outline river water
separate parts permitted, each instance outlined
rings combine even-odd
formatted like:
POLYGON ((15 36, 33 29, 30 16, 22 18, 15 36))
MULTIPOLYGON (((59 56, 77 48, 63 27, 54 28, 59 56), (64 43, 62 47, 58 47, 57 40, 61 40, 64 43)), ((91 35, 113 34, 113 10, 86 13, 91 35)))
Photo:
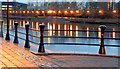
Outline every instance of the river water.
MULTIPOLYGON (((80 23, 72 23, 68 21, 64 21, 66 20, 63 18, 53 18, 47 17, 49 18, 37 20, 31 20, 15 19, 10 19, 10 25, 14 25, 14 22, 18 22, 20 27, 25 27, 25 23, 29 23, 30 24, 30 28, 36 29, 38 30, 39 28, 39 24, 45 24, 45 29, 56 29, 73 30, 99 30, 100 32, 100 27, 99 29, 100 24, 96 24, 80 23)), ((98 54, 99 48, 99 46, 82 45, 58 45, 52 44, 54 45, 50 45, 44 44, 46 52, 59 53, 75 53, 92 54, 98 54)), ((69 36, 74 37, 72 36, 79 37, 100 37, 101 33, 99 32, 92 32, 86 31, 88 32, 74 31, 45 31, 44 34, 46 36, 69 36)), ((44 42, 47 43, 76 43, 93 44, 100 44, 100 40, 98 39, 79 38, 44 38, 44 42)), ((117 47, 105 47, 106 53, 108 55, 120 55, 118 50, 120 49, 117 47)), ((111 24, 113 25, 111 25, 109 24, 105 25, 107 26, 106 30, 115 31, 120 31, 120 25, 111 24)), ((105 44, 108 45, 120 45, 120 40, 105 39, 105 44)), ((120 38, 120 33, 110 32, 105 32, 105 37, 120 38)), ((30 51, 32 51, 37 52, 39 45, 38 45, 31 43, 30 44, 31 46, 30 51)), ((40 32, 38 31, 36 31, 30 30, 30 33, 31 35, 40 36, 40 32)), ((40 39, 35 37, 31 37, 30 35, 30 40, 31 40, 38 43, 40 42, 40 39)), ((19 39, 19 46, 22 48, 24 48, 24 44, 25 42, 23 40, 19 39)), ((18 34, 18 38, 19 37, 25 38, 25 35, 22 34, 18 34)), ((18 29, 20 32, 24 32, 25 34, 25 29, 18 28, 18 29)), ((14 37, 9 37, 11 38, 11 42, 13 42, 14 37)), ((14 27, 10 26, 10 29, 14 30, 14 27)), ((6 19, 4 19, 4 24, 6 23, 6 19)), ((11 31, 10 34, 14 34, 15 33, 11 31)), ((5 28, 7 27, 5 26, 4 26, 5 28)), ((6 32, 6 30, 3 31, 6 32)), ((4 35, 5 37, 5 34, 4 35)))

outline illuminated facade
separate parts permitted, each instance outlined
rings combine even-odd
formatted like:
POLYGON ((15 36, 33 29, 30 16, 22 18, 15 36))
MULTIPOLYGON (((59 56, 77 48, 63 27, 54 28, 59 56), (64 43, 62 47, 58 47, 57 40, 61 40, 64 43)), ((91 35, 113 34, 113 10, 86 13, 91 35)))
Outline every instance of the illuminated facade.
POLYGON ((70 9, 74 9, 72 10, 77 9, 83 9, 84 5, 85 7, 85 2, 78 0, 30 0, 28 3, 28 9, 33 10, 45 10, 49 9, 60 10, 65 9, 63 10, 68 9, 69 10, 70 9))
MULTIPOLYGON (((27 9, 27 4, 20 3, 16 2, 9 2, 9 10, 18 10, 23 9, 27 9)), ((2 2, 2 10, 7 10, 7 2, 2 2)))

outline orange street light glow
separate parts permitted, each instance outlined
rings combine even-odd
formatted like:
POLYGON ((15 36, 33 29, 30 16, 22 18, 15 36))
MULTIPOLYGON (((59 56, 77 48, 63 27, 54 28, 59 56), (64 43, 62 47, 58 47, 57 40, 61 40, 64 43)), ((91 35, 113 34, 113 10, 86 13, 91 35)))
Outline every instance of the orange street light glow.
POLYGON ((89 9, 87 12, 88 13, 90 13, 89 9))
POLYGON ((67 10, 63 12, 66 14, 69 12, 67 10))
POLYGON ((117 13, 117 11, 115 10, 113 10, 113 13, 117 13))
POLYGON ((62 11, 58 11, 59 15, 61 12, 62 11))
POLYGON ((34 11, 31 12, 34 13, 34 11))
POLYGON ((77 11, 76 9, 76 13, 79 13, 78 9, 77 11))
POLYGON ((100 9, 99 13, 103 13, 100 9))
POLYGON ((74 13, 71 9, 70 13, 73 14, 74 13))
POLYGON ((52 10, 48 11, 51 13, 52 13, 52 10))
POLYGON ((18 11, 15 12, 18 13, 18 11))
POLYGON ((25 11, 22 12, 25 14, 25 11))
POLYGON ((11 13, 12 13, 12 11, 8 11, 11 13))
POLYGON ((27 13, 30 13, 28 10, 27 13))
POLYGON ((37 14, 39 14, 39 11, 36 11, 37 14))
POLYGON ((14 11, 13 12, 14 14, 14 11))
POLYGON ((54 15, 56 12, 57 11, 53 11, 54 15))
POLYGON ((19 12, 22 13, 22 11, 19 12))
POLYGON ((46 11, 42 11, 43 15, 45 12, 46 11))

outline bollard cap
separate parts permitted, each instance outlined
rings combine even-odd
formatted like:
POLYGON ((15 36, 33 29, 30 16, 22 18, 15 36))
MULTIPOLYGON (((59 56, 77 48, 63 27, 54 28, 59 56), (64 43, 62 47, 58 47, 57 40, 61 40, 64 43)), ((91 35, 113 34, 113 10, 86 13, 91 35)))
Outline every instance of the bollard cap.
POLYGON ((45 26, 45 24, 39 24, 39 27, 44 28, 45 26))
POLYGON ((104 25, 100 25, 101 30, 105 30, 106 28, 106 26, 104 25))
POLYGON ((18 25, 18 22, 13 23, 16 25, 18 25))
POLYGON ((31 25, 28 23, 26 23, 26 26, 31 25))
POLYGON ((28 23, 26 23, 25 27, 29 27, 31 25, 28 23))

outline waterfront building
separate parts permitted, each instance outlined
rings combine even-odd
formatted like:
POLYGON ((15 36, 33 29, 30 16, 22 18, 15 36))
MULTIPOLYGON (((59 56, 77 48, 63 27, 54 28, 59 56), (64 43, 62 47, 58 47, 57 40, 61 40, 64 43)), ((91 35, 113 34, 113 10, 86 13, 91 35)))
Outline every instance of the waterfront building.
MULTIPOLYGON (((18 10, 27 9, 27 4, 16 2, 9 2, 9 10, 18 10)), ((2 10, 5 11, 7 10, 7 2, 2 2, 2 10)))
POLYGON ((50 9, 57 10, 74 10, 78 9, 82 10, 83 8, 84 6, 85 8, 85 2, 78 0, 30 0, 28 3, 28 9, 31 10, 46 10, 50 9))

